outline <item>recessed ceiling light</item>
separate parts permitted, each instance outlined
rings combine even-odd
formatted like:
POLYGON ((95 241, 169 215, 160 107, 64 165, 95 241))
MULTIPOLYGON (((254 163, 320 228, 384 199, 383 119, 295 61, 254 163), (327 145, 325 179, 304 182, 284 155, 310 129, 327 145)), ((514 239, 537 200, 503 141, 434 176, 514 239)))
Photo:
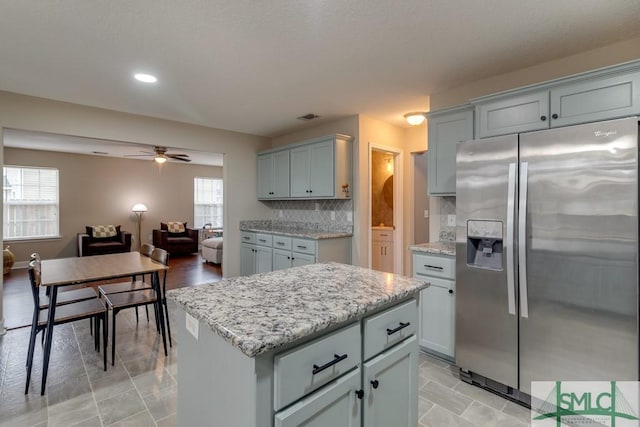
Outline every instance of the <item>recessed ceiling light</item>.
POLYGON ((134 75, 134 76, 136 80, 146 83, 153 83, 157 82, 157 78, 154 75, 142 73, 138 73, 134 75))

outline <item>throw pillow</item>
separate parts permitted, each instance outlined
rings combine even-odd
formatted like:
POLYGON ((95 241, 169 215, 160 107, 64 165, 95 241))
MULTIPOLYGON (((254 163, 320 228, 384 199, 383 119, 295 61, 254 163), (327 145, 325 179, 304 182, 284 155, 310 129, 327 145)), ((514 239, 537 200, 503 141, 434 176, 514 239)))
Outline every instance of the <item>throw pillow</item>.
POLYGON ((97 225, 95 226, 86 226, 86 232, 90 237, 91 241, 98 241, 102 242, 111 241, 119 241, 120 237, 120 230, 121 226, 105 225, 97 225))
POLYGON ((174 222, 161 223, 161 229, 167 231, 170 237, 188 237, 189 235, 186 229, 187 225, 187 222, 172 221, 174 222), (181 229, 183 231, 175 231, 181 229))

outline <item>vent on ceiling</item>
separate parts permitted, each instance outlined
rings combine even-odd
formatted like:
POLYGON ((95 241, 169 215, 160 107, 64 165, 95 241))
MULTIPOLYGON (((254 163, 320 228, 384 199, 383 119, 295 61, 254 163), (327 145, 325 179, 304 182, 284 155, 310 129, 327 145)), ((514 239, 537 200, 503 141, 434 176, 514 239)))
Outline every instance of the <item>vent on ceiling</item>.
POLYGON ((311 113, 297 117, 297 119, 304 121, 309 121, 317 118, 321 116, 311 113))

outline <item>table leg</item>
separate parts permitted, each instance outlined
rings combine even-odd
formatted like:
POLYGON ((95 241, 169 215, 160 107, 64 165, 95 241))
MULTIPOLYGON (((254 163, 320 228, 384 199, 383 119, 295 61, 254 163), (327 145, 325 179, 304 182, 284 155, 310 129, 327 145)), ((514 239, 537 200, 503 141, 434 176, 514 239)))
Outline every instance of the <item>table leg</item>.
POLYGON ((57 286, 52 286, 52 287, 49 299, 48 318, 46 330, 45 346, 43 356, 43 366, 41 390, 41 395, 44 395, 46 384, 49 362, 52 343, 57 297, 58 290, 57 286))
POLYGON ((166 339, 164 314, 162 304, 162 298, 159 274, 158 272, 153 272, 153 281, 155 284, 157 299, 157 310, 163 341, 165 356, 168 355, 166 339))

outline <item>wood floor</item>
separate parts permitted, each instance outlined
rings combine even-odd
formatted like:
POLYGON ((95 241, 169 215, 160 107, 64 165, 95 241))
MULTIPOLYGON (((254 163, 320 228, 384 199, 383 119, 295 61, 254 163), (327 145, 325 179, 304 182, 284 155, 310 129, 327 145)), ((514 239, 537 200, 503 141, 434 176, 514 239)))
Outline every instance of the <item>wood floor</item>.
MULTIPOLYGON (((14 269, 4 276, 3 306, 6 329, 12 329, 30 325, 33 312, 33 301, 29 286, 27 269, 14 269)), ((167 276, 167 289, 171 289, 217 281, 222 278, 221 266, 203 262, 200 253, 182 256, 170 257, 169 263, 170 269, 167 276)))

